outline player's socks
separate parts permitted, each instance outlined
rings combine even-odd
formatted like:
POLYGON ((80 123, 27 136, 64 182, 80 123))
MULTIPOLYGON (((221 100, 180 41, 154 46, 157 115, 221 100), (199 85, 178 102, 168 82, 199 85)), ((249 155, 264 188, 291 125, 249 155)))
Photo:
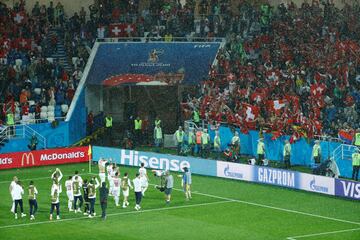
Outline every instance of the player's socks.
POLYGON ((16 213, 15 214, 15 219, 18 219, 18 217, 16 213))
POLYGON ((56 218, 58 220, 60 220, 60 216, 58 214, 56 218))
POLYGON ((22 218, 26 216, 26 214, 22 213, 21 212, 21 216, 22 218))
POLYGON ((49 219, 52 220, 53 218, 52 214, 51 213, 49 219))

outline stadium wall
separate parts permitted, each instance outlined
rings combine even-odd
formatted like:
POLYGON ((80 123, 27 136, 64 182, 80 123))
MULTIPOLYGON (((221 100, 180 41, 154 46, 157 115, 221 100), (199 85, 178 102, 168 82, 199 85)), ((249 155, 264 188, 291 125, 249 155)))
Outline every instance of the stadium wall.
POLYGON ((274 185, 288 188, 301 190, 323 194, 343 197, 360 200, 360 182, 349 181, 341 179, 337 179, 294 171, 242 164, 211 160, 191 157, 187 157, 130 150, 94 146, 92 149, 93 157, 93 161, 96 161, 102 157, 108 159, 110 158, 118 164, 129 166, 139 166, 143 162, 147 168, 154 169, 168 169, 172 171, 181 171, 182 167, 187 167, 191 168, 192 173, 201 175, 218 177, 264 184, 274 185))

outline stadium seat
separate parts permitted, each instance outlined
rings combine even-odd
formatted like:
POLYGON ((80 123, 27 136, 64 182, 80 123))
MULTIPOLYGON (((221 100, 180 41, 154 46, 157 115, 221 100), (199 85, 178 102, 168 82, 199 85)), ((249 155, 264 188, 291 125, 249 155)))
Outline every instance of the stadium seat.
POLYGON ((63 104, 62 106, 61 104, 61 110, 63 113, 67 113, 68 112, 68 108, 69 108, 67 104, 63 104))
POLYGON ((41 112, 47 112, 48 111, 48 107, 46 106, 42 106, 41 108, 41 112))
POLYGON ((31 106, 35 105, 35 101, 31 100, 28 101, 29 106, 31 106))
POLYGON ((47 112, 41 112, 40 114, 40 118, 44 120, 45 119, 47 119, 48 115, 47 117, 47 112))
POLYGON ((53 105, 49 105, 47 111, 50 112, 54 112, 55 108, 53 105))
POLYGON ((53 119, 55 115, 54 111, 48 111, 47 114, 48 118, 52 117, 53 119))
POLYGON ((34 92, 36 95, 40 95, 41 93, 41 88, 36 88, 35 87, 34 92))

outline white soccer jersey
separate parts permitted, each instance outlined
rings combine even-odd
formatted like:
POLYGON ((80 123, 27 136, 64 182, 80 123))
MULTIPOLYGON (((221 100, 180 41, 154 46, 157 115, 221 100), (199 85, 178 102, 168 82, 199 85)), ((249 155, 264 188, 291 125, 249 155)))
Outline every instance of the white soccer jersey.
POLYGON ((113 172, 113 169, 111 165, 108 165, 106 168, 107 173, 108 177, 112 176, 113 172))
POLYGON ((15 181, 12 181, 10 185, 11 192, 11 196, 14 200, 14 195, 13 197, 14 193, 13 195, 14 190, 13 192, 15 186, 17 185, 15 181))
POLYGON ((105 166, 107 162, 107 161, 102 159, 98 161, 99 172, 101 173, 105 173, 105 166))
POLYGON ((146 168, 142 167, 138 169, 140 170, 139 171, 140 177, 146 177, 147 176, 147 172, 146 168))
POLYGON ((120 189, 121 183, 121 179, 117 177, 114 177, 113 180, 113 185, 114 189, 120 189))
POLYGON ((65 183, 65 187, 67 192, 71 191, 72 193, 73 191, 73 181, 71 180, 66 180, 65 183))

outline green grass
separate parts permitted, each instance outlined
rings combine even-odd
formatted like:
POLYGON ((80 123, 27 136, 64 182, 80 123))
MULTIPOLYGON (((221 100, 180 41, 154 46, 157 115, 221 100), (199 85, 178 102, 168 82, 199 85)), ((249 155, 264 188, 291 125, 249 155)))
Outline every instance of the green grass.
MULTIPOLYGON (((358 230, 305 237, 297 237, 293 239, 337 239, 360 240, 360 206, 359 202, 266 185, 262 185, 224 179, 199 176, 193 176, 193 200, 185 201, 183 193, 177 190, 173 192, 173 200, 169 206, 164 203, 164 194, 150 186, 142 203, 142 211, 137 212, 133 209, 134 205, 134 195, 130 194, 130 205, 128 209, 116 208, 112 198, 109 198, 107 221, 103 221, 98 218, 90 219, 78 214, 67 212, 67 199, 65 191, 61 195, 61 221, 49 221, 50 193, 50 175, 56 166, 49 166, 36 168, 16 170, 5 170, 0 172, 0 238, 9 240, 53 239, 137 239, 236 239, 287 239, 288 237, 354 229, 358 230), (38 200, 39 208, 35 221, 30 221, 28 217, 16 220, 10 211, 11 201, 8 187, 14 174, 18 176, 27 187, 30 178, 34 180, 39 192, 38 200)), ((59 165, 65 175, 70 175, 76 170, 83 171, 83 179, 88 177, 86 164, 59 165)), ((121 173, 128 171, 132 177, 137 169, 133 168, 121 167, 121 173)), ((99 203, 97 199, 96 208, 97 216, 101 213, 99 203)), ((157 184, 158 180, 151 175, 150 183, 157 184)), ((180 189, 180 179, 176 177, 175 186, 180 189)), ((25 199, 25 210, 28 215, 28 203, 25 199)))

